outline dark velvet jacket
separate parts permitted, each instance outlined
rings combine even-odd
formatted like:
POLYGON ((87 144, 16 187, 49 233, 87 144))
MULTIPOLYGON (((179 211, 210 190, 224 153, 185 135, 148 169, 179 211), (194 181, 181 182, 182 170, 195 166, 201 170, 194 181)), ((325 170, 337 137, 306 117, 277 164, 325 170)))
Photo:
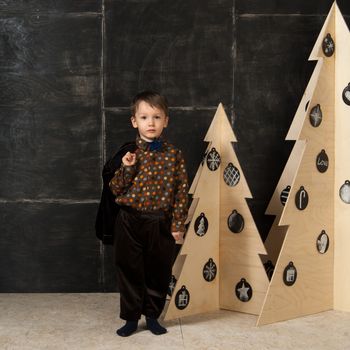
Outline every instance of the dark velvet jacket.
POLYGON ((107 161, 104 166, 102 174, 103 182, 103 188, 100 202, 97 214, 95 225, 96 236, 105 244, 113 244, 115 232, 115 221, 120 207, 115 201, 116 198, 109 188, 109 183, 113 177, 116 171, 120 166, 124 155, 128 152, 135 152, 137 147, 135 142, 131 142, 123 145, 113 157, 107 161))

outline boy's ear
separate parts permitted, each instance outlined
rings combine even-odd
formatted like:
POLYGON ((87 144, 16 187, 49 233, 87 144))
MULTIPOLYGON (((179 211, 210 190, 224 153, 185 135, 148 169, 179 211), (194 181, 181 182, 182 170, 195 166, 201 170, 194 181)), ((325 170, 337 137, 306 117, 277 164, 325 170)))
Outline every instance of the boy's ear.
POLYGON ((135 116, 131 116, 131 122, 133 127, 136 128, 138 127, 137 124, 135 116))
POLYGON ((164 127, 165 129, 168 125, 169 121, 169 116, 166 116, 165 119, 164 127))

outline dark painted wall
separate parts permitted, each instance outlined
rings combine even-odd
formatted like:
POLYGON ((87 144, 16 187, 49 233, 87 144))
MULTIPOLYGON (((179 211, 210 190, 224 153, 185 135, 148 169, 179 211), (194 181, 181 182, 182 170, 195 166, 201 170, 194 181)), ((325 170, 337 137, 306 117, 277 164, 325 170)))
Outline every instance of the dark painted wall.
MULTIPOLYGON (((147 88, 159 89, 168 97, 171 107, 171 122, 167 137, 183 149, 192 180, 206 146, 202 141, 219 102, 223 102, 233 124, 238 141, 235 147, 253 196, 249 203, 261 235, 265 237, 272 222, 264 213, 292 147, 292 143, 283 141, 314 66, 307 59, 332 3, 328 0, 291 1, 211 0, 170 1, 166 0, 139 0, 33 1, 0 1, 0 225, 0 292, 30 292, 115 291, 115 284, 111 248, 101 246, 94 236, 94 222, 102 185, 100 175, 103 163, 121 143, 134 138, 135 133, 129 124, 129 101, 137 91, 147 88)), ((337 2, 344 15, 350 15, 350 2, 343 0, 337 2)))
POLYGON ((0 207, 0 292, 18 292, 91 291, 100 289, 101 264, 100 247, 93 234, 94 217, 100 192, 101 134, 101 24, 102 16, 100 1, 51 1, 47 0, 25 1, 0 1, 0 207))

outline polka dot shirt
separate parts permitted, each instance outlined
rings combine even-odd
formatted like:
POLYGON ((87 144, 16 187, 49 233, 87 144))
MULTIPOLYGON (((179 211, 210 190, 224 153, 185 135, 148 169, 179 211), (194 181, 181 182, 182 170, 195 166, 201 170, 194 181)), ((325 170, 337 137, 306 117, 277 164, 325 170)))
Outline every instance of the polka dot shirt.
POLYGON ((181 151, 177 149, 172 145, 161 138, 160 149, 150 151, 150 144, 142 139, 138 136, 136 140, 137 147, 136 154, 136 164, 133 166, 128 166, 122 165, 116 172, 109 184, 111 190, 116 197, 116 202, 120 205, 129 206, 140 211, 147 211, 162 210, 170 213, 172 217, 172 232, 180 231, 185 232, 184 223, 187 217, 188 193, 188 183, 187 174, 183 157, 181 151))

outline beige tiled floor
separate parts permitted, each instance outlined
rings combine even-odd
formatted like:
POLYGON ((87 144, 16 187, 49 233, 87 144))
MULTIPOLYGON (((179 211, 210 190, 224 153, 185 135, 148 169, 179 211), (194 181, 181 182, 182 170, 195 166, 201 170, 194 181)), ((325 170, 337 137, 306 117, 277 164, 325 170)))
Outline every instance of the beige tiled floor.
POLYGON ((255 327, 256 317, 228 311, 220 311, 163 323, 168 329, 168 333, 161 336, 155 336, 143 328, 145 321, 141 321, 139 331, 127 339, 116 336, 115 331, 123 322, 118 318, 119 298, 118 294, 0 294, 0 350, 48 349, 53 350, 98 349, 150 349, 154 350, 159 349, 227 349, 240 350, 257 349, 262 350, 269 349, 346 350, 350 349, 350 313, 345 313, 332 311, 262 327, 255 327))

